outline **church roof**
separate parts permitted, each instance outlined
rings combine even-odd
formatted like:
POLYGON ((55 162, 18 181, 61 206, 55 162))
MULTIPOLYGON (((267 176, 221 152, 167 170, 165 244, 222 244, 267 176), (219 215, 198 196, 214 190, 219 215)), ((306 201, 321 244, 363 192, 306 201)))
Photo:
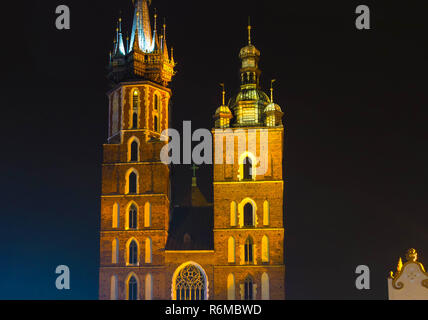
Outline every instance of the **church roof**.
POLYGON ((207 206, 205 207, 176 207, 171 210, 171 214, 172 216, 170 224, 168 237, 167 241, 166 250, 213 250, 213 206, 207 206))

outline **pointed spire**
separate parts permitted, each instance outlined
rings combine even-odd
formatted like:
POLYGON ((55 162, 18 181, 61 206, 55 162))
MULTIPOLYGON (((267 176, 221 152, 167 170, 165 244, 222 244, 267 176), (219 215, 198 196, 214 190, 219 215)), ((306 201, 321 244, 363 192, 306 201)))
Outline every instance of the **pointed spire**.
POLYGON ((399 260, 397 266, 397 272, 400 272, 402 269, 403 265, 401 257, 399 257, 399 260))
POLYGON ((273 103, 273 93, 274 89, 273 88, 273 84, 276 80, 277 79, 272 79, 271 82, 271 89, 270 87, 271 95, 271 103, 273 103))
POLYGON ((220 85, 222 88, 222 106, 226 105, 225 104, 225 87, 224 83, 220 83, 220 85))
POLYGON ((117 41, 114 55, 125 55, 126 53, 124 44, 123 40, 122 31, 122 25, 121 27, 122 18, 120 17, 118 21, 118 25, 116 31, 116 41, 117 41))
POLYGON ((157 20, 158 14, 157 16, 157 11, 155 8, 154 21, 154 26, 153 41, 152 39, 154 46, 154 51, 156 52, 160 50, 161 49, 159 41, 159 38, 157 32, 157 20))
POLYGON ((164 57, 167 60, 169 60, 169 56, 168 51, 166 40, 166 20, 164 17, 163 30, 163 37, 162 35, 163 41, 162 46, 164 57))
POLYGON ((172 64, 176 63, 174 61, 174 49, 175 48, 171 47, 171 60, 172 64))
POLYGON ((249 15, 248 20, 248 28, 247 26, 248 30, 248 45, 251 45, 251 28, 252 30, 250 17, 249 15))
POLYGON ((131 43, 134 43, 136 34, 138 29, 139 37, 139 46, 142 51, 149 53, 153 52, 154 46, 153 38, 151 30, 149 10, 148 8, 149 6, 147 0, 135 0, 135 9, 133 25, 131 37, 131 43))
POLYGON ((139 44, 140 40, 139 42, 139 33, 137 28, 135 31, 135 38, 133 43, 133 47, 132 50, 135 51, 139 51, 141 50, 139 44))

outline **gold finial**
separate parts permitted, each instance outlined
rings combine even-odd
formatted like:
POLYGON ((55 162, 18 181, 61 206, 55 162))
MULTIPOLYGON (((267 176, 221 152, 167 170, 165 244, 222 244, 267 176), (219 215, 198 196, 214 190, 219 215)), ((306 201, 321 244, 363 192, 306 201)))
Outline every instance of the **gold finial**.
POLYGON ((248 44, 251 45, 251 28, 252 30, 251 24, 250 15, 248 18, 248 44))
POLYGON ((418 256, 417 251, 413 248, 412 248, 407 251, 406 256, 407 261, 409 261, 416 262, 418 257, 416 256, 418 256))
POLYGON ((401 257, 400 256, 397 266, 397 272, 400 272, 402 269, 403 265, 401 257))
POLYGON ((166 41, 166 18, 164 18, 163 25, 163 36, 166 41))
POLYGON ((157 10, 155 7, 154 20, 154 30, 156 33, 157 29, 157 10))
POLYGON ((174 64, 174 49, 175 48, 171 47, 171 60, 174 64))
POLYGON ((274 89, 273 88, 273 84, 276 80, 277 79, 272 79, 271 82, 271 89, 270 87, 271 93, 271 103, 273 103, 273 93, 274 89))
POLYGON ((220 83, 220 85, 222 88, 222 106, 226 105, 225 104, 225 88, 224 83, 220 83))

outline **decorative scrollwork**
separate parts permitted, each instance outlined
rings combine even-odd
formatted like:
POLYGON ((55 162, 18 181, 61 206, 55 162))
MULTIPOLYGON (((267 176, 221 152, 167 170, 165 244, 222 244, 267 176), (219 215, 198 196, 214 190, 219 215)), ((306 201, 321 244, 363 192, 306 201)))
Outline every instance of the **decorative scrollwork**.
POLYGON ((401 289, 405 286, 404 285, 401 281, 399 282, 393 281, 392 286, 396 289, 401 289))

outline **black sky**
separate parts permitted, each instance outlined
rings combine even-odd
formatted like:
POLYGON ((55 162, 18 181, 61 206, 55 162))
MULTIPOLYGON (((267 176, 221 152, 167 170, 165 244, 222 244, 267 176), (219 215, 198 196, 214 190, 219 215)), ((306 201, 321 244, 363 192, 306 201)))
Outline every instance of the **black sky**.
MULTIPOLYGON (((420 1, 392 3, 388 1, 365 2, 371 9, 372 27, 371 31, 357 31, 354 25, 356 7, 362 2, 302 1, 178 1, 152 0, 160 17, 167 16, 167 37, 169 45, 174 47, 178 73, 172 85, 174 96, 173 114, 175 127, 179 128, 183 120, 192 120, 193 129, 213 127, 212 115, 220 102, 220 82, 225 82, 229 98, 238 89, 239 49, 245 45, 247 16, 252 15, 253 42, 262 54, 261 63, 263 88, 267 91, 270 79, 277 78, 275 100, 285 110, 286 138, 285 162, 286 200, 286 292, 289 299, 387 299, 387 273, 394 268, 399 255, 411 246, 419 249, 422 261, 428 264, 427 129, 428 107, 427 74, 428 69, 427 26, 428 5, 420 1), (369 265, 371 272, 372 290, 361 292, 354 288, 355 267, 361 264, 369 265)), ((21 1, 3 8, 1 85, 3 138, 0 165, 1 222, 0 227, 0 299, 97 299, 97 275, 102 147, 107 138, 107 118, 108 114, 106 68, 118 14, 122 9, 125 25, 130 26, 131 1, 21 1), (55 289, 55 266, 67 264, 71 270, 71 292, 60 292, 55 289), (55 7, 62 3, 71 8, 71 31, 55 30, 55 7)), ((188 167, 175 167, 174 188, 177 192, 189 186, 191 173, 188 167)), ((204 193, 211 198, 211 166, 199 169, 199 180, 204 193)))

